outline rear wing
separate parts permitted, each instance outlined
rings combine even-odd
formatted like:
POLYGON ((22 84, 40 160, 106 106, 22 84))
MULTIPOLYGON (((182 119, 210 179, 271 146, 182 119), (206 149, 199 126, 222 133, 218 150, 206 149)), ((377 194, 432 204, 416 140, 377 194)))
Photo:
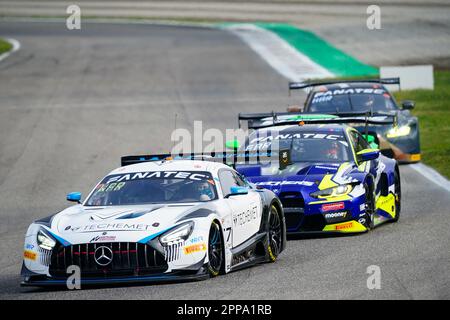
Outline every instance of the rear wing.
POLYGON ((280 170, 284 169, 290 162, 290 150, 282 150, 261 152, 241 151, 218 152, 204 153, 168 154, 136 155, 125 156, 121 157, 121 166, 125 166, 140 163, 149 162, 166 161, 189 160, 220 162, 234 168, 238 165, 268 163, 274 161, 278 162, 280 170))
POLYGON ((387 78, 371 79, 349 80, 334 80, 318 82, 289 82, 289 96, 291 91, 291 90, 295 90, 311 88, 317 86, 324 85, 328 85, 340 83, 374 83, 390 85, 398 85, 400 91, 401 90, 400 81, 400 77, 394 78, 387 78))
POLYGON ((391 125, 396 128, 398 122, 397 113, 377 112, 367 111, 365 112, 339 112, 328 114, 306 113, 276 113, 274 112, 265 114, 261 113, 256 114, 253 118, 251 114, 239 114, 239 125, 241 120, 247 120, 249 129, 258 129, 265 128, 288 125, 322 124, 355 124, 359 123, 364 125, 364 134, 368 137, 368 125, 391 125))
POLYGON ((339 124, 361 123, 375 125, 384 125, 391 124, 395 126, 397 125, 397 113, 394 114, 385 112, 378 112, 367 111, 363 112, 337 112, 324 114, 318 113, 302 113, 284 112, 278 113, 274 112, 270 113, 243 114, 239 114, 238 119, 240 128, 242 120, 247 121, 249 129, 257 129, 277 126, 301 124, 339 124))

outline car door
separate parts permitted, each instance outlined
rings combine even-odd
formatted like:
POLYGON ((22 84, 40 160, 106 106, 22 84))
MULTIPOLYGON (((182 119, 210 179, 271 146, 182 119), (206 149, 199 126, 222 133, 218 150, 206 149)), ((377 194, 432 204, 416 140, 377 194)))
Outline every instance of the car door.
POLYGON ((232 216, 232 246, 235 247, 241 244, 258 232, 261 221, 261 202, 259 194, 252 189, 237 173, 230 169, 222 169, 219 173, 219 177, 222 190, 225 201, 231 210, 232 216), (249 188, 248 194, 236 195, 230 196, 231 187, 245 187, 249 188))

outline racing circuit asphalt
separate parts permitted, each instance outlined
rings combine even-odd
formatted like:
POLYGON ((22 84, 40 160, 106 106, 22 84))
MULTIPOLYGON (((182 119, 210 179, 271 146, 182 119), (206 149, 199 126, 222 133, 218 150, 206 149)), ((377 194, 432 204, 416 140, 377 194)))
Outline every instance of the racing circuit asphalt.
POLYGON ((168 26, 112 24, 83 24, 81 31, 68 31, 63 23, 0 22, 0 35, 17 39, 22 45, 21 49, 0 63, 0 299, 330 299, 413 299, 450 298, 450 198, 448 193, 407 166, 402 166, 403 208, 399 223, 385 225, 367 234, 357 236, 291 240, 276 263, 257 266, 201 282, 88 289, 79 291, 56 291, 19 287, 24 235, 27 227, 33 220, 57 212, 70 204, 64 200, 68 191, 82 191, 85 195, 98 179, 119 164, 119 157, 126 154, 168 151, 170 147, 170 135, 174 127, 174 113, 178 114, 178 127, 191 128, 194 120, 202 120, 205 128, 236 128, 238 112, 283 110, 291 100, 287 99, 287 80, 281 77, 236 37, 225 31, 212 29, 168 26), (368 275, 366 270, 371 264, 381 267, 381 290, 369 290, 366 285, 368 275))

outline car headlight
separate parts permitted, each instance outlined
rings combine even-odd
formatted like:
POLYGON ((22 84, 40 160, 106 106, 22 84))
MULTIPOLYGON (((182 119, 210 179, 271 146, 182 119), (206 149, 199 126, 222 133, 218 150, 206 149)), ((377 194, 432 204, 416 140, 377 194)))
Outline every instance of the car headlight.
POLYGON ((160 237, 160 241, 162 245, 169 245, 181 242, 182 241, 187 239, 191 234, 194 226, 194 222, 191 221, 186 223, 182 224, 167 232, 160 237))
POLYGON ((411 127, 407 125, 403 125, 405 126, 395 127, 390 129, 387 133, 387 137, 390 138, 394 138, 398 137, 405 136, 409 135, 411 131, 411 127))
POLYGON ((41 230, 39 230, 39 231, 37 234, 37 242, 39 246, 40 247, 47 250, 52 250, 55 245, 56 245, 56 241, 49 236, 48 234, 41 230))
POLYGON ((355 185, 349 184, 344 184, 346 185, 341 185, 334 187, 322 190, 317 191, 310 194, 311 197, 318 198, 324 198, 341 196, 345 195, 349 193, 353 190, 354 186, 355 185))

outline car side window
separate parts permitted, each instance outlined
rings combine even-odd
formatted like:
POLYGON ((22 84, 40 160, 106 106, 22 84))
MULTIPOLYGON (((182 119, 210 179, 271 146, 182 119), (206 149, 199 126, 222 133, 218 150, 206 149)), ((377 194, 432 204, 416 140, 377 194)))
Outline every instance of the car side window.
POLYGON ((223 193, 223 196, 227 196, 231 191, 231 187, 238 186, 240 186, 233 172, 229 170, 224 170, 219 172, 219 178, 223 193))
POLYGON ((358 141, 358 149, 360 149, 359 151, 370 148, 370 146, 366 139, 360 134, 362 133, 356 132, 354 133, 356 134, 358 141))
POLYGON ((357 153, 365 149, 369 148, 369 146, 366 141, 360 133, 352 130, 349 135, 353 146, 355 151, 355 153, 357 153))
POLYGON ((248 183, 246 181, 242 176, 235 172, 234 173, 235 179, 238 185, 238 186, 247 187, 248 187, 248 183))
POLYGON ((350 131, 348 135, 350 140, 350 142, 355 152, 359 152, 357 150, 357 139, 355 134, 354 131, 350 131))

